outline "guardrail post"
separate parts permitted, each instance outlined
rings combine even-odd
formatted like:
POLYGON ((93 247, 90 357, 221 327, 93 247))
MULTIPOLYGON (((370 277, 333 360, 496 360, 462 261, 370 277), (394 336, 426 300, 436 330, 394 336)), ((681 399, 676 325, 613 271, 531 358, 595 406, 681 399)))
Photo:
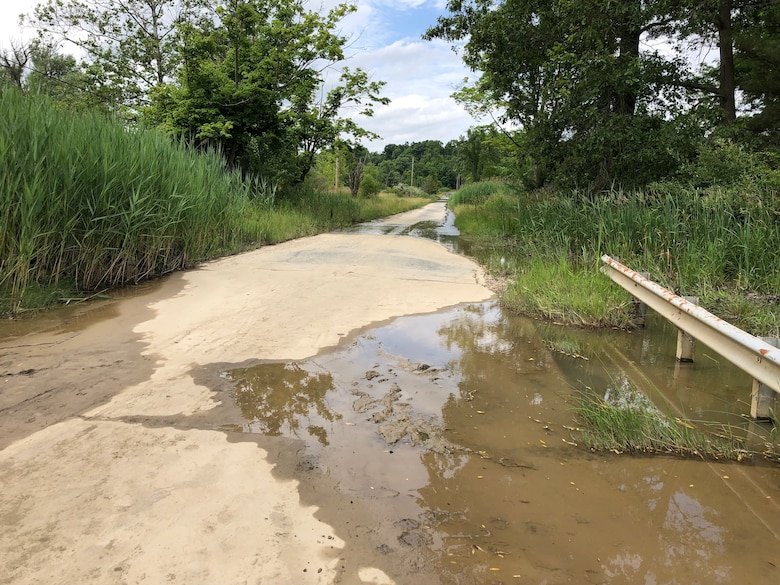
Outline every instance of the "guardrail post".
MULTIPOLYGON (((644 327, 646 322, 647 304, 635 297, 632 297, 633 308, 632 313, 632 322, 639 327, 644 327)), ((650 272, 639 272, 638 274, 646 279, 650 278, 650 272)))
MULTIPOLYGON (((755 379, 754 378, 753 383, 751 401, 751 417, 755 420, 767 420, 771 419, 776 406, 776 399, 777 395, 771 388, 755 379)), ((762 337, 761 340, 775 347, 780 348, 780 339, 768 337, 762 337)))
MULTIPOLYGON (((689 334, 681 329, 678 330, 676 357, 678 362, 694 362, 695 339, 689 334)), ((695 305, 699 305, 699 300, 698 297, 685 296, 685 300, 695 305)))

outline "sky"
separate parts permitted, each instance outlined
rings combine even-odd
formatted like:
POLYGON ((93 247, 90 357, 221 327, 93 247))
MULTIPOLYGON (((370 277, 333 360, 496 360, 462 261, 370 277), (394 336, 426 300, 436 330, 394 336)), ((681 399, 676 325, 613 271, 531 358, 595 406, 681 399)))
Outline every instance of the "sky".
MULTIPOLYGON (((430 140, 448 141, 465 135, 468 128, 479 123, 449 97, 466 78, 474 76, 446 43, 422 41, 421 36, 427 28, 435 24, 437 17, 445 13, 445 0, 356 0, 357 11, 343 19, 339 33, 349 39, 345 65, 353 69, 359 67, 370 73, 372 80, 386 82, 383 94, 391 100, 390 106, 378 106, 372 118, 354 116, 355 121, 364 128, 378 134, 382 138, 364 144, 372 151, 381 151, 385 145, 430 140)), ((0 47, 8 49, 10 40, 19 41, 33 36, 34 32, 21 30, 18 25, 18 14, 31 12, 39 0, 0 0, 0 47)), ((308 5, 311 10, 336 4, 336 0, 310 0, 308 5)), ((332 71, 334 82, 339 74, 332 71)))

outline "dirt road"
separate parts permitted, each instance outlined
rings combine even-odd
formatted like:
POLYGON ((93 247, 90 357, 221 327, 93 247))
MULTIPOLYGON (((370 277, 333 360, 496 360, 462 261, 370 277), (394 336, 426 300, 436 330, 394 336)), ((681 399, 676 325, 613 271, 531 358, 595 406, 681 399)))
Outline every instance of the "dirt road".
MULTIPOLYGON (((298 482, 274 476, 277 461, 295 462, 295 452, 271 452, 232 430, 240 422, 220 365, 306 358, 335 345, 365 327, 401 315, 427 312, 464 302, 485 300, 491 296, 478 266, 431 241, 406 237, 325 234, 216 261, 145 287, 138 296, 96 303, 24 324, 4 324, 0 333, 0 584, 150 583, 226 584, 393 583, 366 555, 352 554, 356 560, 345 569, 346 542, 300 498, 298 482)), ((444 219, 444 206, 440 203, 391 219, 395 223, 444 219)))

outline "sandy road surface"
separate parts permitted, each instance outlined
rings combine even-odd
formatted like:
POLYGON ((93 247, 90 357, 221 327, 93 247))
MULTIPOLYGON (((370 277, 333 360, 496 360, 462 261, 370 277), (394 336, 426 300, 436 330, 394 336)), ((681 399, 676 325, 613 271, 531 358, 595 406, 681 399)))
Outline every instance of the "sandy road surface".
MULTIPOLYGON (((228 397, 203 381, 215 378, 219 363, 248 363, 260 359, 298 359, 313 355, 364 326, 400 315, 432 311, 463 302, 490 298, 477 265, 428 240, 401 237, 324 234, 209 263, 191 272, 177 274, 136 297, 96 305, 85 314, 54 320, 37 332, 0 337, 0 584, 152 583, 223 584, 389 583, 385 575, 369 564, 347 574, 341 570, 345 543, 330 526, 315 518, 316 508, 301 503, 298 482, 274 478, 272 457, 255 443, 232 440, 221 428, 237 421, 212 415, 228 397), (201 425, 181 424, 181 420, 202 420, 201 425)), ((392 219, 411 223, 445 217, 442 203, 392 219)))

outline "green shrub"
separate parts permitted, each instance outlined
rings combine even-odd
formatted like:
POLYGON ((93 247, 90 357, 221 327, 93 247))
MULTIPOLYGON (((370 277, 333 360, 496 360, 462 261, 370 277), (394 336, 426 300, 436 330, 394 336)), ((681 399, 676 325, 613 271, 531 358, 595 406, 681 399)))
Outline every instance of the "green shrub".
POLYGON ((382 187, 378 180, 368 173, 363 178, 360 185, 359 194, 363 197, 369 198, 378 195, 382 187))
POLYGON ((392 188, 391 191, 401 197, 426 197, 427 195, 422 189, 408 185, 399 183, 392 188))

